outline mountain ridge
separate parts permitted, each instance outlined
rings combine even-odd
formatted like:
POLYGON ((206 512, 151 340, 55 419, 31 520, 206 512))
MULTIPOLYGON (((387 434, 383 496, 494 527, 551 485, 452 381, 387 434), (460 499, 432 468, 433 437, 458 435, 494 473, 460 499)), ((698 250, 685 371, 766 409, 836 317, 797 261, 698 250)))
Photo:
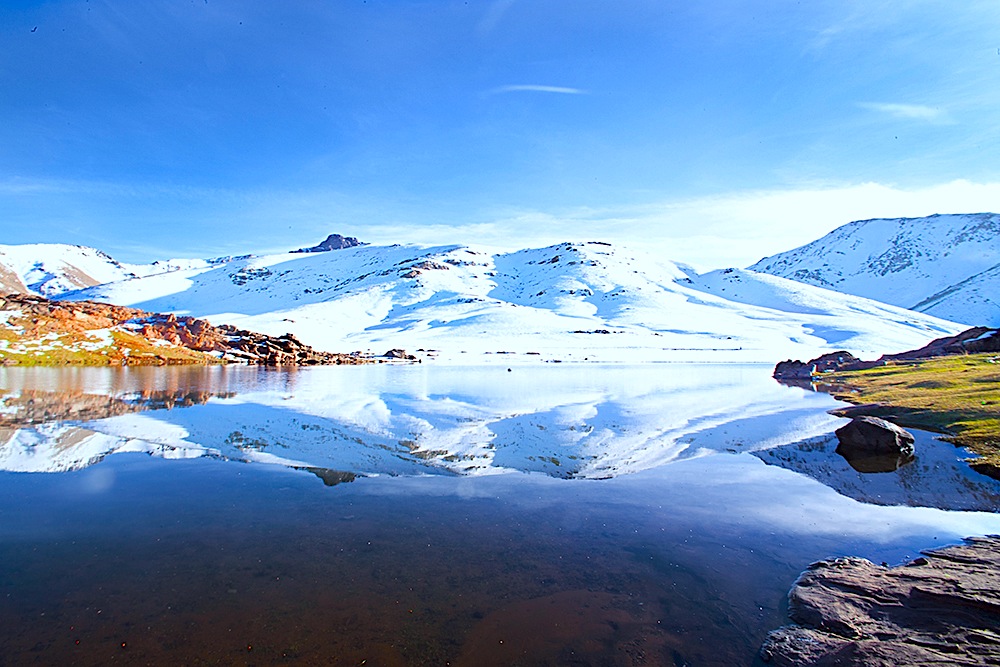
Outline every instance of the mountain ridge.
POLYGON ((273 335, 290 332, 317 349, 367 351, 397 348, 433 350, 432 356, 456 362, 513 361, 529 357, 568 361, 775 361, 793 354, 805 355, 847 347, 869 353, 909 349, 962 328, 947 321, 860 298, 745 269, 727 269, 698 275, 692 268, 625 246, 590 240, 501 253, 478 246, 360 245, 327 252, 252 255, 102 284, 58 295, 63 300, 93 300, 199 317, 273 335))
POLYGON ((792 356, 807 358, 842 348, 860 355, 908 350, 968 327, 956 324, 992 307, 991 283, 1000 277, 1000 246, 994 241, 1000 215, 978 214, 855 221, 804 247, 766 258, 748 269, 729 268, 700 274, 690 267, 638 249, 602 241, 575 241, 505 252, 481 246, 396 244, 371 245, 333 233, 317 246, 284 253, 125 264, 96 249, 63 245, 0 246, 0 276, 7 286, 67 301, 97 301, 198 318, 277 336, 289 332, 316 349, 365 352, 404 348, 456 362, 513 361, 529 356, 554 361, 775 361, 792 356), (852 294, 848 288, 872 282, 881 299, 852 294), (889 303, 889 298, 921 306, 924 314, 889 303), (977 288, 980 296, 971 314, 962 311, 977 288), (947 306, 949 318, 934 316, 947 306))
POLYGON ((917 218, 878 218, 851 222, 808 244, 764 258, 749 267, 753 270, 872 299, 970 325, 1000 326, 1000 300, 992 295, 1000 293, 1000 215, 993 213, 939 214, 917 218))

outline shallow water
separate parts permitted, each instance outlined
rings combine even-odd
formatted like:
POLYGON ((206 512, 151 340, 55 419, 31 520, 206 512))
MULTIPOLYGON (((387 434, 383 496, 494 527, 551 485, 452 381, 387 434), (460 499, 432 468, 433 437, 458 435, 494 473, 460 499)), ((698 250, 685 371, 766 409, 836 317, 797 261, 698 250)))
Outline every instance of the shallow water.
POLYGON ((0 369, 3 394, 0 471, 0 655, 4 664, 74 664, 603 665, 749 665, 767 631, 785 623, 784 595, 799 572, 812 560, 847 553, 893 563, 968 535, 1000 532, 998 483, 969 471, 954 448, 920 435, 916 467, 872 475, 859 474, 833 453, 828 436, 840 421, 826 415, 831 398, 776 384, 764 366, 645 365, 492 368, 420 367, 317 368, 288 371, 257 369, 0 369))

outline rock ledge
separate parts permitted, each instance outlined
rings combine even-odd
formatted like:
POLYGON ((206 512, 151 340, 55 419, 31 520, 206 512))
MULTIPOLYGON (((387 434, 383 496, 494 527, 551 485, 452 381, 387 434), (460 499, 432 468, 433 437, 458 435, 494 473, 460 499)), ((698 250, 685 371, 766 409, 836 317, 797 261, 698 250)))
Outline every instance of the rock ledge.
POLYGON ((789 616, 792 624, 771 632, 759 652, 764 663, 780 667, 883 666, 1000 665, 1000 536, 967 539, 964 544, 930 551, 905 566, 888 568, 860 558, 840 558, 814 563, 800 576, 789 593, 789 616))

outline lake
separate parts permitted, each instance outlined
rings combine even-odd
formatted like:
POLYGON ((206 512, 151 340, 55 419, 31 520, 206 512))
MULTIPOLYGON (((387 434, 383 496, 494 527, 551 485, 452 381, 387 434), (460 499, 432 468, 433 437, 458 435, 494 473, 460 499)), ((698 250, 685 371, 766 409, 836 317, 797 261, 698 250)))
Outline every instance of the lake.
POLYGON ((850 553, 892 565, 970 535, 1000 533, 1000 483, 971 471, 953 446, 917 432, 917 459, 893 472, 860 473, 836 454, 832 397, 775 383, 769 366, 711 364, 455 366, 420 365, 307 368, 0 369, 0 664, 656 665, 751 665, 766 633, 786 622, 786 593, 801 570, 814 560, 850 553))

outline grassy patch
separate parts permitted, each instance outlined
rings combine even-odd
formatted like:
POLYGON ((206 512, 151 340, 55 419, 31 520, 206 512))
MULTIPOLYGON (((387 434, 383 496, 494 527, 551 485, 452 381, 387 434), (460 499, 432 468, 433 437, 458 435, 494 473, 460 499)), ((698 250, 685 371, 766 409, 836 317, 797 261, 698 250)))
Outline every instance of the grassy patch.
POLYGON ((1000 357, 993 353, 930 358, 925 360, 901 362, 861 371, 852 371, 823 374, 823 381, 842 386, 845 390, 833 392, 838 399, 857 404, 879 404, 866 411, 876 416, 890 416, 901 425, 943 433, 956 444, 968 447, 982 457, 976 463, 1000 467, 1000 357))
POLYGON ((7 343, 0 348, 0 362, 25 366, 87 365, 157 365, 188 364, 209 364, 222 363, 218 359, 205 353, 174 345, 156 345, 139 335, 123 331, 111 331, 111 344, 100 345, 100 339, 81 332, 52 333, 43 338, 35 339, 26 339, 13 331, 0 327, 0 340, 7 343))

